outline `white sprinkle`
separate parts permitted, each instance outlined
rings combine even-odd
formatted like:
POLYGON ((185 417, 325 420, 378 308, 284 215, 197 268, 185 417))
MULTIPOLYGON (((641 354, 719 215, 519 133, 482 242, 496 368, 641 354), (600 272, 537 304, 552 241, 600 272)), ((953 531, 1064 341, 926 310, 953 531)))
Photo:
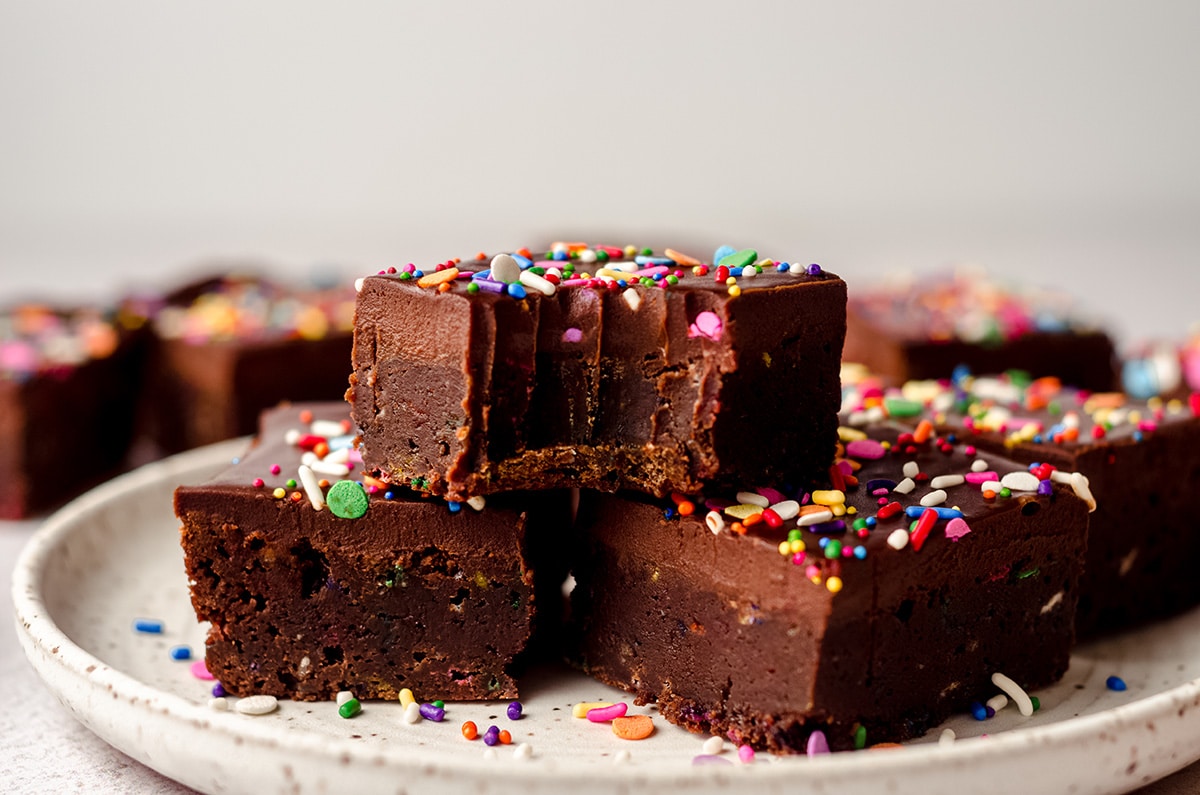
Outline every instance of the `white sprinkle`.
POLYGON ((485 506, 486 502, 485 498, 480 495, 469 498, 466 502, 467 505, 476 511, 482 511, 485 506))
POLYGON ((295 429, 290 429, 285 434, 285 443, 290 446, 295 446, 301 437, 300 431, 295 429))
POLYGON ((909 460, 903 465, 902 472, 905 477, 910 478, 914 478, 919 474, 920 470, 919 465, 914 461, 909 460))
POLYGON ((756 269, 752 267, 747 267, 742 270, 741 277, 743 279, 747 279, 755 277, 758 273, 756 269))
POLYGON ((719 534, 721 530, 725 527, 725 522, 719 512, 712 510, 705 516, 705 521, 707 526, 714 535, 719 534))
POLYGON ((994 672, 991 677, 992 683, 1006 693, 1014 702, 1023 716, 1028 717, 1033 714, 1032 701, 1026 692, 1012 679, 1000 672, 994 672))
POLYGON ((794 500, 786 500, 771 505, 770 508, 780 519, 787 521, 794 518, 798 515, 800 506, 798 502, 794 500))
POLYGON ((980 458, 973 461, 971 465, 971 471, 978 472, 986 471, 989 467, 988 462, 984 459, 980 458))
POLYGON ((346 464, 340 463, 326 459, 313 462, 310 467, 314 473, 328 477, 339 478, 343 478, 349 475, 350 469, 346 464))
POLYGON ((887 541, 889 546, 898 551, 903 549, 909 543, 909 533, 903 529, 896 529, 888 536, 887 541))
POLYGON ((1015 471, 1004 475, 1001 479, 1001 486, 1010 489, 1010 491, 1037 491, 1039 481, 1037 477, 1028 471, 1015 471))
POLYGON ((954 743, 956 736, 954 730, 946 727, 941 733, 938 740, 939 746, 948 746, 954 743))
POLYGON ((342 690, 337 693, 336 698, 336 702, 339 707, 350 700, 354 699, 354 696, 352 692, 347 690, 342 690))
POLYGON ((626 764, 630 762, 631 758, 631 753, 627 750, 623 749, 618 751, 613 758, 613 764, 626 764))
POLYGON ((767 508, 770 504, 768 498, 755 492, 745 491, 737 491, 736 498, 738 503, 756 505, 763 508, 767 508))
POLYGON ((322 510, 325 506, 324 495, 320 486, 317 478, 312 469, 306 465, 301 465, 298 470, 299 479, 314 509, 318 511, 322 510))
POLYGON ((208 702, 208 707, 213 710, 218 711, 228 711, 228 701, 224 698, 211 698, 208 702))
POLYGON ((906 477, 893 488, 893 493, 907 494, 911 493, 915 488, 915 483, 911 477, 906 477))
POLYGON ((537 274, 530 270, 525 270, 520 273, 519 280, 521 284, 543 295, 550 296, 556 292, 557 286, 552 282, 537 274))
POLYGON ((419 723, 423 718, 420 712, 420 705, 414 701, 405 707, 403 715, 403 719, 406 723, 413 724, 419 723))
POLYGON ((981 484, 980 489, 981 491, 990 491, 998 493, 1002 487, 1001 481, 986 481, 981 484))
POLYGON ((593 263, 597 261, 597 253, 592 249, 583 249, 578 254, 578 260, 582 263, 593 263))
POLYGON ((1072 472, 1071 477, 1070 484, 1076 495, 1087 503, 1088 507, 1089 513, 1095 511, 1097 506, 1096 501, 1090 489, 1090 485, 1088 479, 1081 472, 1072 472))
POLYGON ((642 299, 637 289, 630 287, 623 291, 622 296, 630 309, 636 312, 640 307, 642 299))
POLYGON ((834 518, 832 511, 824 510, 810 513, 800 516, 797 522, 797 526, 809 526, 825 522, 830 521, 834 518))
POLYGON ((236 703, 235 708, 240 714, 255 715, 265 715, 277 709, 278 703, 276 697, 269 695, 257 695, 239 699, 236 703))
POLYGON ((931 507, 943 504, 947 499, 947 495, 944 490, 938 489, 923 496, 920 500, 920 505, 926 507, 931 507))
POLYGON ((354 285, 356 293, 361 291, 364 281, 364 277, 359 277, 354 281, 354 285))
POLYGON ((493 760, 498 758, 498 754, 495 748, 491 747, 485 747, 483 754, 483 758, 486 760, 493 760))
POLYGON ((713 736, 705 740, 702 747, 702 752, 707 755, 715 755, 721 753, 724 749, 724 739, 718 736, 713 736))
POLYGON ((520 266, 514 258, 508 254, 502 253, 492 258, 490 265, 490 278, 495 281, 510 283, 516 282, 520 279, 521 271, 520 266))
POLYGON ((301 677, 307 677, 311 670, 311 661, 308 656, 304 656, 299 663, 297 670, 297 674, 301 677))
POLYGON ((328 420, 314 420, 310 426, 310 431, 312 435, 324 437, 334 437, 343 435, 345 432, 341 423, 328 420))
POLYGON ((942 475, 933 478, 930 482, 930 487, 934 489, 944 489, 963 484, 966 478, 962 475, 942 475))
POLYGON ((533 753, 531 745, 527 743, 518 743, 514 749, 513 754, 513 758, 520 760, 526 760, 531 758, 533 753))
POLYGON ((330 463, 340 463, 344 464, 349 461, 350 451, 350 447, 343 447, 331 451, 323 460, 330 463))
POLYGON ((302 453, 300 461, 303 465, 311 467, 312 464, 320 460, 314 451, 306 451, 302 453))
POLYGON ((995 712, 999 712, 1008 704, 1009 700, 1007 696, 1003 694, 997 694, 986 701, 986 706, 991 708, 995 712))
POLYGON ((1040 614, 1045 614, 1051 611, 1063 601, 1064 593, 1060 590, 1043 605, 1040 611, 1040 614))

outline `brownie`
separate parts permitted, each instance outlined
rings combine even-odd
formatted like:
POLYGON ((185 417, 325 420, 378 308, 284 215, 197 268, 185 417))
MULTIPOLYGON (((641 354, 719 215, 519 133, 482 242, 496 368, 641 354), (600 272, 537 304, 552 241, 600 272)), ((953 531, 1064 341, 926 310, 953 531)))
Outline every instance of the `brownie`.
POLYGON ((1005 498, 984 494, 982 482, 1027 468, 996 455, 974 456, 941 438, 916 443, 911 434, 891 426, 875 426, 866 433, 844 428, 847 456, 835 468, 843 486, 812 491, 792 503, 771 490, 744 491, 733 498, 665 503, 631 495, 588 494, 580 512, 584 540, 576 557, 573 599, 579 663, 592 677, 633 693, 638 703, 655 702, 669 721, 775 752, 803 752, 813 731, 821 730, 834 750, 912 738, 996 691, 989 678, 999 671, 1029 689, 1057 681, 1068 667, 1087 522, 1087 503, 1067 484, 1048 481, 1005 498), (974 482, 945 486, 946 502, 936 508, 920 505, 940 475, 970 476, 974 482), (911 514, 950 509, 958 511, 910 534, 911 514), (902 494, 909 465, 914 489, 902 494))
POLYGON ((1089 393, 1062 386, 1056 379, 1027 380, 1006 376, 966 378, 960 381, 909 385, 907 394, 923 404, 934 423, 983 449, 994 450, 1027 464, 1046 463, 1087 476, 1098 507, 1091 516, 1087 558, 1079 604, 1078 628, 1081 638, 1110 633, 1176 613, 1200 603, 1200 579, 1195 577, 1193 563, 1200 555, 1200 535, 1189 485, 1200 481, 1200 394, 1192 393, 1187 400, 1136 400, 1120 393, 1089 393))
POLYGON ((119 472, 131 446, 145 340, 114 311, 90 307, 54 308, 29 303, 0 310, 0 518, 19 519, 48 509, 119 472))
POLYGON ((912 379, 949 378, 960 365, 975 373, 1022 369, 1036 376, 1054 376, 1080 388, 1103 390, 1116 389, 1118 376, 1113 342, 1105 331, 1075 316, 1069 304, 1058 294, 1030 288, 1020 289, 990 279, 983 273, 938 273, 927 275, 903 285, 855 285, 849 298, 844 360, 861 364, 897 384, 912 379))
POLYGON ((407 686, 422 698, 456 700, 516 697, 516 680, 537 619, 534 560, 539 553, 545 560, 568 520, 562 501, 544 497, 526 502, 518 495, 488 499, 481 510, 402 490, 362 486, 337 466, 339 459, 356 469, 347 407, 343 402, 283 406, 264 414, 258 441, 247 454, 206 484, 178 487, 174 500, 197 619, 211 622, 206 651, 207 666, 228 691, 237 695, 266 694, 303 700, 330 699, 340 690, 352 690, 360 698, 394 698, 407 686), (333 482, 315 487, 322 507, 316 510, 298 469, 306 456, 316 476, 333 482))
POLYGON ((156 340, 148 374, 143 423, 146 435, 164 452, 175 452, 254 432, 260 412, 283 401, 338 400, 344 394, 350 370, 351 332, 354 296, 351 286, 321 287, 304 282, 284 283, 254 274, 229 273, 192 283, 169 294, 151 318, 156 340))
POLYGON ((548 259, 509 255, 440 264, 426 272, 383 273, 360 280, 355 320, 354 373, 348 393, 367 470, 383 480, 413 484, 456 499, 506 490, 563 487, 693 493, 714 482, 797 483, 827 469, 834 453, 846 295, 844 281, 816 266, 775 263, 748 249, 728 255, 715 267, 670 250, 658 257, 599 246, 551 252, 548 259))

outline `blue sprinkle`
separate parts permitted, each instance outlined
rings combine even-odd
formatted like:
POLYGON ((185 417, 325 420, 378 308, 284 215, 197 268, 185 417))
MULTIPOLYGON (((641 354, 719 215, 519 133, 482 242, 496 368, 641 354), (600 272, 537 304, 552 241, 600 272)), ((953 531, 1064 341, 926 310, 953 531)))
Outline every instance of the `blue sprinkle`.
POLYGON ((971 373, 970 369, 965 365, 960 364, 953 369, 951 379, 954 384, 959 384, 969 377, 970 377, 971 373))
POLYGON ((513 282, 507 286, 507 293, 512 297, 518 299, 524 299, 527 294, 525 289, 521 284, 513 282))
POLYGON ((183 645, 172 647, 169 652, 172 659, 177 660, 188 660, 192 656, 190 647, 183 645))
POLYGON ((877 526, 877 520, 875 516, 871 516, 866 518, 866 523, 869 528, 873 528, 877 526))
POLYGON ((777 271, 781 273, 786 272, 790 269, 789 263, 783 262, 779 262, 776 267, 777 271))
POLYGON ((555 261, 566 261, 568 258, 568 253, 565 251, 554 251, 551 258, 555 261))
POLYGON ((383 495, 386 500, 391 500, 395 498, 394 492, 388 489, 383 495))
POLYGON ((947 442, 951 444, 956 444, 958 440, 957 439, 957 435, 953 433, 949 433, 946 437, 947 442))
POLYGON ((234 466, 240 463, 240 457, 234 457, 231 462, 234 466))
MULTIPOLYGON (((950 508, 945 508, 936 506, 932 508, 937 514, 939 520, 947 520, 957 518, 963 518, 963 512, 950 508)), ((905 508, 905 515, 909 518, 919 518, 925 511, 929 509, 924 506, 914 505, 905 508)))
POLYGON ((628 284, 627 280, 623 279, 619 279, 618 278, 617 283, 620 288, 624 288, 628 286, 628 284))
POLYGON ((729 272, 730 276, 736 277, 741 276, 743 272, 743 268, 739 267, 730 267, 729 272))
POLYGON ((517 263, 522 270, 527 269, 533 265, 533 260, 516 253, 510 255, 517 263))
POLYGON ((1033 443, 1037 444, 1041 444, 1044 440, 1040 434, 1035 434, 1032 439, 1033 443))
POLYGON ((722 259, 728 255, 736 253, 736 249, 731 246, 723 245, 716 249, 713 256, 712 262, 714 266, 719 264, 722 259))
POLYGON ((461 503, 453 501, 448 501, 447 506, 450 513, 459 513, 462 509, 461 503))
POLYGON ((1117 676, 1109 676, 1106 680, 1106 685, 1109 690, 1116 691, 1124 691, 1127 689, 1127 685, 1123 679, 1117 676))
POLYGON ((651 275, 651 279, 656 282, 660 281, 664 278, 664 274, 660 273, 656 273, 651 275))
POLYGON ((663 511, 664 518, 669 520, 675 517, 675 510, 671 508, 668 508, 663 511))
POLYGON ((1135 442, 1140 442, 1144 440, 1144 435, 1142 431, 1138 430, 1131 435, 1135 442))
POLYGON ((975 701, 970 703, 970 712, 977 721, 982 721, 987 719, 987 708, 979 702, 975 701))
POLYGON ((417 268, 412 274, 412 278, 416 279, 420 279, 425 275, 423 271, 417 268))
POLYGON ((472 279, 476 280, 481 279, 490 279, 490 268, 488 269, 477 272, 472 275, 472 279))
POLYGON ((823 549, 827 545, 830 540, 829 536, 821 536, 818 541, 819 547, 823 549))
POLYGON ((635 263, 646 267, 661 266, 669 266, 675 264, 674 260, 666 257, 661 257, 641 255, 637 255, 634 259, 635 263))
POLYGON ((865 546, 861 545, 856 545, 853 551, 854 557, 859 560, 864 560, 867 556, 867 550, 865 546))
POLYGON ((149 634, 161 634, 163 631, 163 624, 161 621, 152 619, 137 619, 134 623, 134 628, 137 632, 149 634))

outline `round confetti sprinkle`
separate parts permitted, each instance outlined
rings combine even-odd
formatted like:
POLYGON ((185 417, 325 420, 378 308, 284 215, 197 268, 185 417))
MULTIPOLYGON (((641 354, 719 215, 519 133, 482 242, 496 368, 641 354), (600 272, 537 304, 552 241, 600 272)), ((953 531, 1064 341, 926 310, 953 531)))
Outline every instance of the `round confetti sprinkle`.
POLYGON ((269 695, 257 695, 239 699, 234 708, 240 713, 250 715, 265 715, 277 709, 278 705, 276 697, 269 695))
POLYGON ((340 518, 355 519, 364 515, 368 508, 368 498, 362 486, 353 481, 346 480, 335 483, 330 489, 326 497, 326 501, 332 513, 340 518))

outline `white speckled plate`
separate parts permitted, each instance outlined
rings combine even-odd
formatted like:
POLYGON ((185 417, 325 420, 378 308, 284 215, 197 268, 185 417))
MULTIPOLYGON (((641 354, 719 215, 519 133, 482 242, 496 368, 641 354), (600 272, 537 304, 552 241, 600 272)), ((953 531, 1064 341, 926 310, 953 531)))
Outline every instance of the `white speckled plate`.
MULTIPOLYGON (((937 745, 938 731, 904 749, 779 759, 760 754, 754 765, 692 765, 704 739, 656 719, 657 733, 640 743, 617 739, 606 727, 570 717, 575 701, 621 700, 624 696, 567 669, 534 672, 523 681, 526 716, 515 722, 506 720, 503 703, 451 703, 444 723, 404 724, 398 703, 368 703, 359 717, 343 720, 332 703, 282 703, 276 713, 255 718, 208 708, 210 684, 191 677, 189 663, 172 660, 168 650, 181 643, 201 651, 204 631, 192 616, 170 497, 176 483, 200 481, 245 448, 241 440, 187 453, 137 470, 90 492, 49 519, 24 550, 13 577, 20 642, 49 689, 89 728, 121 751, 173 778, 205 792, 310 793, 351 791, 537 793, 728 793, 751 787, 763 792, 834 793, 920 792, 925 795, 1011 792, 1017 780, 1026 792, 1119 793, 1165 776, 1200 757, 1200 611, 1131 635, 1079 648, 1065 681, 1038 694, 1044 708, 1027 720, 1010 707, 985 723, 963 716, 947 723, 960 738, 950 746, 937 745), (509 745, 486 754, 483 741, 466 742, 458 728, 468 718, 483 727, 495 722, 533 750, 531 758, 518 759, 509 745), (136 634, 131 623, 142 616, 164 621, 163 635, 136 634), (1129 684, 1125 693, 1107 690, 1104 680, 1115 673, 1129 684)), ((737 761, 728 745, 721 757, 737 761)))

